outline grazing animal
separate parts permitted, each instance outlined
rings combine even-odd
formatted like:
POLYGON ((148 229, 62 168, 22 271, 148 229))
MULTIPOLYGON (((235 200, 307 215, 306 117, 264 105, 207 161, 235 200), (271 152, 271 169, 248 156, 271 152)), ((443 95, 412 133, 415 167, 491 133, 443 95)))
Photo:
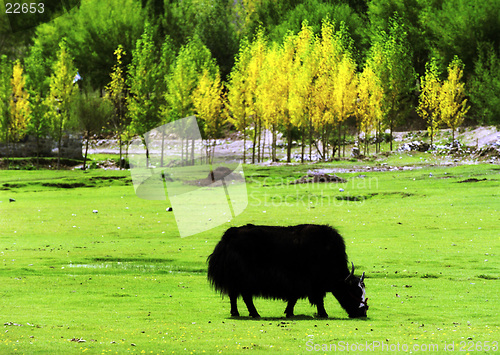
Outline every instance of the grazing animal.
POLYGON ((344 240, 335 229, 325 225, 306 224, 286 227, 272 226, 258 226, 250 224, 244 226, 228 228, 208 259, 208 279, 217 292, 230 296, 231 316, 239 316, 236 299, 241 295, 251 316, 255 318, 260 317, 253 303, 252 296, 284 300, 288 302, 285 313, 287 317, 292 317, 294 307, 298 299, 308 298, 310 303, 316 306, 319 317, 328 317, 324 307, 323 299, 328 291, 332 293, 351 318, 365 317, 368 307, 365 295, 364 272, 361 278, 354 276, 354 264, 349 272, 344 240))

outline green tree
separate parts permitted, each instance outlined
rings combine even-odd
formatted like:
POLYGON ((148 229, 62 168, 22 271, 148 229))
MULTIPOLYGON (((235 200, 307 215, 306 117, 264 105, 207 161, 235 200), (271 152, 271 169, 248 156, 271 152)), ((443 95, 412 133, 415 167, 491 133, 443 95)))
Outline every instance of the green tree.
POLYGON ((235 27, 235 18, 232 12, 234 3, 226 0, 185 0, 181 1, 171 0, 167 0, 164 4, 164 13, 162 13, 162 18, 160 28, 161 35, 169 35, 173 40, 176 47, 179 48, 189 42, 191 38, 198 37, 204 45, 208 48, 219 65, 221 78, 225 80, 231 69, 234 64, 234 59, 238 49, 238 38, 235 27))
POLYGON ((420 16, 427 42, 430 46, 431 54, 444 64, 452 61, 455 55, 459 56, 464 63, 467 77, 474 70, 474 61, 478 59, 477 48, 483 43, 491 43, 497 49, 500 44, 500 2, 496 0, 471 1, 465 0, 445 0, 439 1, 435 0, 432 7, 426 11, 422 12, 420 16))
POLYGON ((113 67, 113 71, 110 75, 111 80, 106 87, 106 97, 112 104, 114 112, 111 121, 115 133, 118 137, 119 141, 120 157, 120 169, 122 166, 122 148, 125 128, 130 124, 127 120, 127 90, 124 71, 123 58, 126 54, 123 48, 120 44, 114 52, 116 59, 116 63, 113 67))
POLYGON ((500 59, 492 44, 483 44, 478 48, 479 56, 474 65, 474 71, 468 83, 470 101, 472 106, 471 111, 477 118, 480 124, 500 124, 500 59))
MULTIPOLYGON (((288 32, 297 33, 301 31, 303 22, 306 21, 308 25, 315 34, 320 33, 323 20, 327 18, 337 25, 335 30, 339 29, 341 23, 344 23, 356 49, 354 52, 364 53, 367 49, 369 45, 369 40, 365 21, 362 16, 358 15, 350 5, 345 2, 313 0, 299 2, 288 10, 283 16, 282 20, 275 26, 269 28, 269 37, 274 41, 281 42, 287 36, 288 32)), ((353 53, 354 60, 357 60, 357 53, 353 53)))
POLYGON ((158 55, 153 40, 153 31, 150 24, 146 23, 143 35, 137 41, 136 47, 132 54, 132 61, 128 68, 127 84, 130 89, 127 99, 128 114, 130 118, 130 123, 129 128, 133 134, 141 136, 158 126, 160 124, 159 107, 162 94, 158 89, 159 82, 164 79, 158 76, 158 55))
POLYGON ((107 123, 107 119, 113 115, 113 108, 109 100, 99 97, 98 93, 88 93, 86 89, 81 94, 76 96, 72 106, 72 113, 77 123, 79 129, 83 131, 85 140, 85 148, 83 170, 86 170, 87 166, 86 165, 88 153, 89 143, 93 135, 100 133, 107 123))
POLYGON ((166 105, 163 110, 164 114, 172 119, 179 119, 193 114, 193 99, 192 94, 204 69, 208 69, 211 74, 215 72, 216 65, 212 58, 209 50, 201 41, 199 37, 195 37, 182 47, 172 67, 170 75, 166 78, 167 86, 167 90, 165 94, 166 105))
POLYGON ((467 100, 465 97, 465 83, 461 82, 464 66, 461 60, 456 55, 448 67, 448 76, 442 85, 442 89, 439 101, 440 101, 441 120, 452 130, 452 142, 455 138, 455 131, 462 123, 470 107, 467 104, 467 100))
POLYGON ((395 127, 404 120, 412 108, 412 94, 415 88, 416 83, 414 70, 411 59, 411 47, 407 40, 407 33, 405 27, 397 13, 390 19, 389 31, 380 30, 374 40, 371 50, 378 59, 373 68, 379 78, 384 90, 384 119, 386 127, 390 129, 390 150, 393 150, 393 132, 395 127))
POLYGON ((368 4, 367 16, 370 24, 371 35, 376 37, 380 29, 389 32, 392 25, 393 18, 396 14, 404 27, 406 32, 408 42, 412 48, 411 58, 412 64, 418 74, 424 74, 425 66, 430 50, 430 40, 429 35, 426 31, 427 28, 425 20, 430 13, 434 13, 433 1, 411 0, 371 0, 368 4))
MULTIPOLYGON (((181 48, 170 73, 166 79, 167 83, 167 90, 165 93, 165 105, 162 110, 164 116, 169 120, 175 120, 189 116, 194 114, 194 107, 193 94, 196 87, 202 74, 205 69, 212 75, 217 71, 216 62, 212 58, 210 52, 197 36, 196 36, 181 48)), ((186 162, 190 161, 190 164, 194 164, 194 138, 191 141, 191 159, 188 158, 188 145, 186 145, 186 151, 184 156, 184 141, 181 142, 182 148, 181 160, 186 162)))
POLYGON ((10 100, 12 92, 12 88, 10 82, 12 74, 12 64, 7 58, 7 56, 3 55, 0 58, 0 118, 1 138, 7 145, 7 164, 9 164, 9 144, 10 138, 9 134, 10 130, 10 100))
MULTIPOLYGON (((130 53, 135 48, 136 42, 143 32, 145 15, 138 0, 85 0, 79 2, 79 6, 72 11, 36 28, 36 39, 41 43, 46 61, 50 64, 56 60, 54 55, 58 49, 58 44, 64 36, 68 49, 72 54, 75 65, 86 82, 90 82, 94 89, 103 89, 109 81, 109 70, 113 67, 115 59, 113 54, 118 45, 122 45, 125 52, 130 53)), ((123 65, 129 65, 130 58, 125 56, 123 65)))
POLYGON ((47 106, 47 110, 46 115, 50 121, 51 133, 52 137, 58 142, 58 160, 57 167, 59 170, 60 164, 60 160, 62 145, 62 138, 70 117, 70 109, 72 101, 77 91, 77 87, 74 83, 74 79, 77 73, 77 71, 73 64, 73 60, 68 51, 65 41, 61 41, 56 61, 53 68, 53 73, 50 78, 50 87, 48 96, 45 102, 47 106))
POLYGON ((421 87, 419 99, 419 104, 417 108, 417 112, 426 122, 432 145, 435 134, 438 130, 441 117, 440 103, 442 87, 442 84, 439 78, 440 74, 436 59, 434 57, 427 63, 425 75, 421 77, 421 87))
POLYGON ((44 58, 42 48, 39 42, 35 40, 35 42, 31 48, 28 55, 25 60, 26 78, 26 86, 30 96, 31 114, 31 118, 29 126, 29 134, 35 137, 37 149, 36 165, 39 166, 40 146, 40 140, 47 137, 49 133, 50 125, 46 114, 47 106, 43 103, 48 94, 50 86, 50 78, 44 58))

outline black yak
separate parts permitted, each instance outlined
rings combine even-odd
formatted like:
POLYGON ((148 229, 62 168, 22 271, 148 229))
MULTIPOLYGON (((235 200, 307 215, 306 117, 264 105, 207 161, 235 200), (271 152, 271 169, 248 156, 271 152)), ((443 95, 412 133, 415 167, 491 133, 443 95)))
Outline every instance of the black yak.
POLYGON ((323 300, 327 292, 332 292, 351 318, 365 317, 368 307, 365 295, 364 272, 361 278, 354 276, 354 267, 349 271, 344 241, 337 231, 329 226, 306 224, 288 227, 270 226, 258 226, 249 224, 245 226, 228 228, 208 259, 208 278, 211 284, 219 293, 229 295, 231 307, 231 316, 239 316, 236 299, 241 295, 251 316, 255 318, 260 317, 253 303, 253 296, 289 301, 284 313, 288 317, 292 317, 294 307, 298 299, 307 298, 312 305, 316 305, 319 317, 328 317, 324 307, 323 300))

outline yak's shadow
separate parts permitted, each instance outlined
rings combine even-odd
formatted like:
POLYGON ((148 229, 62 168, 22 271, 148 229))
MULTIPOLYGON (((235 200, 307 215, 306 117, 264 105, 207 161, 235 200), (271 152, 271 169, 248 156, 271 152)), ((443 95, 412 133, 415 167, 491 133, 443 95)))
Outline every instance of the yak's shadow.
POLYGON ((366 317, 357 318, 339 317, 332 317, 324 318, 307 315, 295 315, 294 317, 288 318, 284 316, 282 317, 265 317, 255 318, 248 316, 236 316, 238 317, 231 316, 227 318, 232 320, 259 321, 276 321, 287 322, 308 320, 327 321, 341 321, 350 320, 365 321, 369 319, 366 317))

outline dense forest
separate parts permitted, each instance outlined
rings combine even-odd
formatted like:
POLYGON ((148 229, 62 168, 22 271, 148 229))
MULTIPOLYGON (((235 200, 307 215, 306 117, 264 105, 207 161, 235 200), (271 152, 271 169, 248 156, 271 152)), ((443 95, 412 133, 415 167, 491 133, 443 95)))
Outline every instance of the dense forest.
POLYGON ((266 129, 272 133, 272 159, 276 158, 276 137, 280 132, 287 143, 288 162, 293 140, 302 143, 302 160, 314 148, 326 161, 339 153, 347 135, 357 137, 367 151, 369 142, 392 141, 392 132, 398 128, 427 127, 431 140, 438 128, 449 127, 453 133, 461 124, 500 124, 500 0, 431 0, 83 0, 59 2, 57 6, 20 10, 21 14, 1 14, 0 19, 0 141, 13 144, 28 134, 38 137, 50 136, 58 143, 66 132, 83 132, 86 139, 101 132, 114 133, 123 143, 160 125, 195 114, 207 140, 216 139, 229 129, 236 129, 253 144, 251 162, 260 161, 262 132, 266 129))

